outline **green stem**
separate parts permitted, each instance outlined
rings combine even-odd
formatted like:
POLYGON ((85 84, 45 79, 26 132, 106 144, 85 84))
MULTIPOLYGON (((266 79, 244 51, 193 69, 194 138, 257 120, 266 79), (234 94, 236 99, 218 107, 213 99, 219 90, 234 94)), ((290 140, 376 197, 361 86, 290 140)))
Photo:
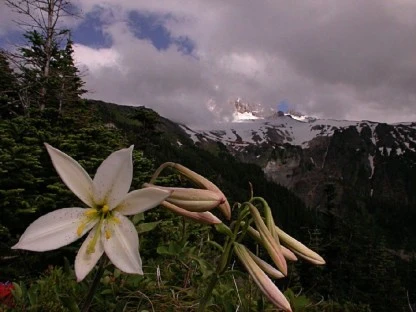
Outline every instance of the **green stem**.
POLYGON ((154 184, 157 178, 164 169, 168 167, 171 167, 175 164, 171 162, 167 162, 163 164, 156 170, 151 178, 150 182, 148 183, 153 184, 154 184))
MULTIPOLYGON (((223 249, 224 250, 219 260, 216 271, 213 274, 208 285, 203 298, 200 300, 198 311, 200 312, 204 312, 207 304, 212 295, 212 292, 216 285, 218 281, 220 276, 225 272, 230 263, 233 250, 234 243, 238 238, 238 234, 243 221, 250 213, 248 204, 244 203, 240 208, 240 212, 237 221, 231 225, 231 229, 223 224, 216 226, 217 231, 228 236, 225 242, 223 249)), ((243 225, 243 234, 244 236, 251 221, 250 220, 243 225)))
POLYGON ((81 311, 82 312, 88 312, 93 299, 95 293, 99 284, 99 282, 104 272, 105 265, 107 261, 106 257, 107 256, 103 255, 100 260, 99 266, 96 273, 92 283, 90 287, 81 311))
POLYGON ((221 256, 218 263, 216 271, 214 272, 208 285, 203 298, 201 299, 198 310, 200 312, 204 312, 207 304, 212 295, 212 292, 218 281, 221 274, 223 274, 227 267, 228 267, 231 256, 232 249, 231 249, 234 239, 229 236, 226 241, 223 249, 224 251, 221 256))
POLYGON ((212 276, 210 281, 208 285, 205 293, 199 304, 198 312, 204 312, 207 304, 210 298, 211 298, 212 292, 219 278, 218 274, 216 273, 215 272, 212 276))
POLYGON ((187 239, 187 230, 186 232, 187 226, 186 220, 183 216, 182 219, 182 227, 181 236, 182 236, 180 240, 181 247, 182 246, 185 244, 185 243, 187 239))

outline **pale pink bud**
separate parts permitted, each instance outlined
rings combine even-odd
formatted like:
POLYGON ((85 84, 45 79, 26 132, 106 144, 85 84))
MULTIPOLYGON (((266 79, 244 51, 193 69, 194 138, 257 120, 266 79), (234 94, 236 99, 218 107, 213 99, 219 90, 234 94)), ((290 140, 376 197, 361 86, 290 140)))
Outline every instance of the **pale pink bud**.
POLYGON ((224 197, 219 193, 204 189, 187 188, 171 187, 167 187, 157 186, 150 184, 144 184, 145 187, 151 187, 158 188, 164 190, 170 191, 171 195, 164 201, 166 201, 175 205, 183 209, 193 212, 202 212, 210 210, 216 207, 224 201, 224 197))
MULTIPOLYGON (((285 259, 292 261, 296 261, 298 260, 295 254, 284 246, 282 245, 280 245, 281 251, 285 259)), ((252 227, 250 225, 247 230, 248 230, 248 232, 258 243, 262 244, 262 239, 261 241, 260 233, 252 227)))
POLYGON ((175 169, 180 172, 180 173, 191 181, 195 183, 202 188, 215 192, 221 195, 224 201, 218 205, 218 208, 221 212, 229 221, 231 217, 231 210, 230 205, 228 201, 222 191, 213 183, 201 175, 187 168, 180 164, 169 162, 161 166, 168 166, 175 169))
POLYGON ((277 279, 284 278, 285 276, 281 272, 271 265, 257 256, 249 250, 247 248, 247 250, 249 254, 260 268, 268 275, 277 279))
POLYGON ((318 254, 307 247, 303 244, 292 237, 276 226, 275 228, 278 235, 283 244, 284 244, 292 251, 299 256, 310 262, 314 264, 321 265, 325 264, 326 263, 324 259, 318 254))
POLYGON ((161 205, 171 211, 186 218, 190 219, 196 222, 206 224, 218 224, 222 223, 222 221, 216 217, 216 216, 209 212, 192 212, 181 208, 177 206, 166 201, 165 201, 161 203, 161 205))
POLYGON ((261 237, 262 244, 266 249, 271 258, 279 270, 286 276, 287 274, 287 264, 281 250, 280 245, 276 240, 265 224, 257 208, 251 204, 249 204, 250 211, 251 215, 260 234, 260 239, 261 237))
POLYGON ((247 250, 243 245, 234 242, 234 251, 253 279, 254 281, 262 292, 275 306, 288 312, 292 312, 289 302, 280 290, 276 286, 272 281, 258 265, 253 259, 250 255, 247 250))
POLYGON ((290 250, 284 246, 282 245, 281 244, 281 249, 282 253, 285 258, 286 259, 292 261, 297 261, 298 259, 294 253, 290 250))

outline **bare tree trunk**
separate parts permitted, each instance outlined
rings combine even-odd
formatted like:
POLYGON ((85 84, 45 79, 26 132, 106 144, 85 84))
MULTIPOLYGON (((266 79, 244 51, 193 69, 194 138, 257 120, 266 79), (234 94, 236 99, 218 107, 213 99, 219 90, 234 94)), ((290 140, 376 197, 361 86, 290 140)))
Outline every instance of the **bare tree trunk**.
POLYGON ((61 86, 61 92, 59 96, 59 106, 58 111, 60 115, 62 111, 63 102, 64 92, 65 87, 65 83, 63 82, 61 86))
MULTIPOLYGON (((54 8, 56 4, 56 0, 48 0, 47 3, 48 6, 47 11, 48 15, 46 29, 45 53, 46 57, 44 69, 43 73, 46 85, 48 81, 50 69, 50 65, 52 54, 52 47, 54 31, 54 26, 53 24, 55 12, 54 8)), ((46 96, 46 88, 47 87, 43 86, 41 92, 41 99, 40 108, 42 112, 45 108, 46 96)), ((63 0, 59 0, 60 3, 63 0)))

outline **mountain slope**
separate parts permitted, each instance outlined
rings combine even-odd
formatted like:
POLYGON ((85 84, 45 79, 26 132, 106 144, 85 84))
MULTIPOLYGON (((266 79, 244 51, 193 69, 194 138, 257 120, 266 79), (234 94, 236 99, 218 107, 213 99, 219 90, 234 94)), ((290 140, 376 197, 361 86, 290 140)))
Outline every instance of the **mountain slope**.
MULTIPOLYGON (((310 207, 325 211, 330 205, 338 215, 352 209, 374 211, 386 218, 405 211, 416 212, 416 135, 416 123, 405 123, 389 124, 366 121, 321 120, 317 119, 294 117, 280 113, 268 118, 246 119, 226 124, 220 124, 214 129, 192 129, 184 125, 182 127, 197 146, 212 148, 214 142, 220 142, 236 157, 242 161, 259 165, 269 179, 289 188, 310 207)), ((399 227, 397 219, 390 222, 390 226, 399 227)))

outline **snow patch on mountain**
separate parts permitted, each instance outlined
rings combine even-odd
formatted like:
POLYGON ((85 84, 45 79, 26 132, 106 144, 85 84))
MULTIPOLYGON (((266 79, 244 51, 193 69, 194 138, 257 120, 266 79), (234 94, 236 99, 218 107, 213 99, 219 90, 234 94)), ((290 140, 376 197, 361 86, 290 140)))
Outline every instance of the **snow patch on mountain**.
MULTIPOLYGON (((230 102, 234 110, 233 116, 230 122, 219 122, 209 126, 191 127, 182 125, 183 129, 195 143, 220 142, 232 149, 239 151, 250 145, 259 145, 268 144, 284 148, 284 143, 304 148, 310 148, 316 138, 333 136, 336 131, 342 131, 353 126, 359 133, 370 139, 381 155, 389 156, 394 155, 402 155, 407 151, 416 151, 416 123, 409 122, 387 125, 378 133, 383 136, 383 140, 379 139, 376 128, 384 124, 366 120, 362 121, 332 120, 328 119, 319 119, 291 110, 285 112, 263 107, 260 103, 246 103, 242 99, 230 102)), ((369 160, 373 175, 374 169, 371 157, 369 160)))
POLYGON ((370 155, 369 154, 368 158, 371 169, 371 174, 369 178, 369 179, 373 179, 372 178, 374 174, 374 156, 370 155))
POLYGON ((290 116, 286 115, 267 119, 259 118, 240 119, 236 122, 226 123, 218 123, 216 129, 193 128, 193 129, 183 126, 183 128, 195 142, 201 141, 202 137, 207 140, 220 141, 225 144, 239 145, 256 144, 264 143, 274 141, 275 143, 297 145, 306 148, 311 140, 317 137, 324 136, 332 136, 335 130, 352 126, 359 126, 360 122, 352 121, 328 120, 300 121, 290 116))
POLYGON ((253 115, 253 113, 251 112, 245 112, 241 113, 239 112, 235 112, 233 115, 233 122, 243 122, 248 120, 252 120, 261 119, 263 118, 253 115))

